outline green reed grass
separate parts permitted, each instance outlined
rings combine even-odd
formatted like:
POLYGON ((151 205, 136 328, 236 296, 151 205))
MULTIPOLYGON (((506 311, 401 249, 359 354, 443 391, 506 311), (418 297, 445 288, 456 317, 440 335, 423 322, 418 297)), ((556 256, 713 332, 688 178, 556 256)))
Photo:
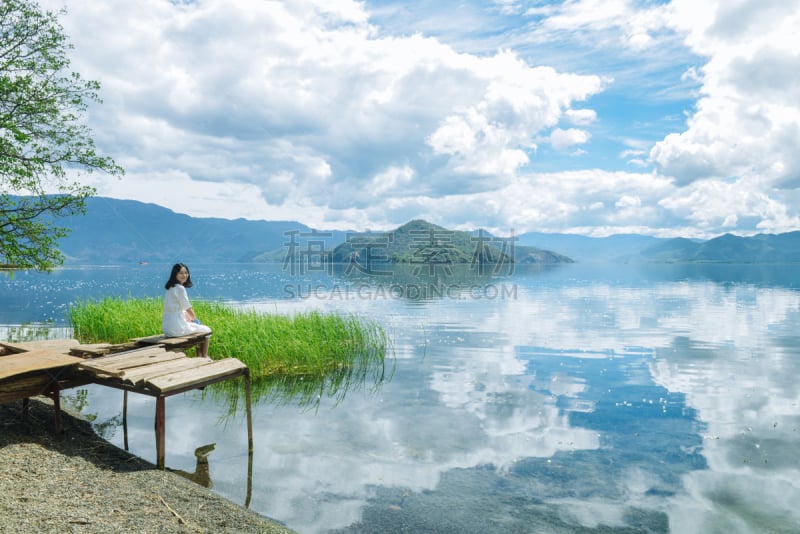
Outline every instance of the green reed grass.
POLYGON ((79 301, 70 307, 68 311, 68 318, 73 328, 75 337, 83 343, 124 343, 135 337, 144 337, 161 333, 161 316, 163 308, 163 300, 155 298, 133 299, 109 298, 98 301, 79 301))
MULTIPOLYGON (((362 374, 369 368, 382 368, 389 343, 383 328, 377 323, 350 315, 312 311, 293 315, 260 313, 254 310, 236 308, 222 303, 195 301, 192 306, 199 318, 213 330, 208 354, 213 358, 234 357, 248 365, 252 377, 307 376, 322 377, 339 372, 362 374)), ((160 333, 163 301, 157 298, 129 299, 106 298, 99 301, 79 301, 69 309, 69 317, 76 338, 84 343, 124 343, 135 337, 143 337, 160 333)))

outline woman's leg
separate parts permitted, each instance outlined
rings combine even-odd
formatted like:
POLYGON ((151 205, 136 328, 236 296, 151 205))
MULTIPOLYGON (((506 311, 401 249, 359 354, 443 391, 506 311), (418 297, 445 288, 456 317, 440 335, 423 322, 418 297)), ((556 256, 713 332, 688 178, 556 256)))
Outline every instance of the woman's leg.
POLYGON ((197 346, 197 357, 208 357, 208 350, 210 341, 210 337, 208 336, 203 339, 202 344, 197 346))

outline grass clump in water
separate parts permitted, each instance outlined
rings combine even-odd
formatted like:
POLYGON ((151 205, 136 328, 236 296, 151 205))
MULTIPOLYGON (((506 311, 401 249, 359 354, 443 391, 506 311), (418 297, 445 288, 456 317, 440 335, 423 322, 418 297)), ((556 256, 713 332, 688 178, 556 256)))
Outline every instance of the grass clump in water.
MULTIPOLYGON (((211 358, 235 357, 249 366, 252 377, 303 376, 323 376, 343 369, 362 370, 375 365, 383 366, 388 344, 387 336, 379 324, 350 315, 314 311, 292 315, 260 313, 213 302, 196 301, 192 303, 196 314, 213 329, 209 351, 211 358)), ((70 307, 69 316, 76 338, 84 343, 124 343, 135 337, 143 337, 160 333, 163 302, 160 298, 126 299, 106 298, 95 302, 81 301, 70 307)))
POLYGON ((161 316, 163 309, 163 301, 157 298, 129 299, 112 298, 108 297, 98 301, 79 301, 68 309, 68 317, 76 338, 83 343, 98 343, 105 342, 114 344, 127 342, 136 337, 144 337, 161 333, 161 316))

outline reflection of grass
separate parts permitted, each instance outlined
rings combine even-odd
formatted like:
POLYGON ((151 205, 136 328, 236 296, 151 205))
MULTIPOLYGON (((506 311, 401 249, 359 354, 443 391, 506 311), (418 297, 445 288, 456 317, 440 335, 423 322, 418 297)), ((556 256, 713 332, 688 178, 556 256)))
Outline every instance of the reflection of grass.
MULTIPOLYGON (((329 313, 311 312, 293 315, 264 314, 211 302, 194 302, 193 307, 197 315, 213 329, 209 353, 211 357, 235 357, 249 366, 253 377, 336 377, 337 373, 348 376, 365 373, 368 368, 382 368, 389 339, 379 324, 352 316, 329 313)), ((162 300, 157 298, 127 299, 106 298, 97 302, 79 302, 70 308, 69 317, 77 338, 84 343, 121 343, 135 337, 143 337, 161 332, 162 300)))
MULTIPOLYGON (((251 390, 254 401, 278 404, 295 404, 305 409, 318 409, 323 398, 334 398, 337 404, 342 401, 349 390, 367 385, 376 391, 386 378, 387 370, 381 357, 380 362, 365 358, 359 360, 356 365, 344 366, 329 372, 324 375, 307 375, 299 376, 279 375, 257 378, 251 381, 251 390)), ((241 380, 218 382, 207 389, 213 397, 226 403, 229 409, 228 416, 236 414, 239 403, 244 400, 244 386, 241 380)), ((388 369, 390 375, 393 369, 388 369)))
POLYGON ((54 339, 68 335, 63 332, 69 329, 47 323, 39 324, 33 324, 28 323, 17 326, 12 326, 5 329, 4 341, 10 343, 18 343, 43 340, 54 339))

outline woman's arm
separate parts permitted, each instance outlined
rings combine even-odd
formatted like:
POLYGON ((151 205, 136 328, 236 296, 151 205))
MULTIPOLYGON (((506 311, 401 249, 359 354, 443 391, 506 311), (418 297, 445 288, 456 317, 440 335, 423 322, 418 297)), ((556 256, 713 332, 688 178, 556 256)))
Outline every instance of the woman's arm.
POLYGON ((191 322, 198 320, 194 312, 192 307, 190 307, 185 310, 186 321, 191 322))
POLYGON ((180 306, 184 310, 185 321, 190 322, 195 321, 197 318, 193 310, 186 291, 184 287, 180 285, 174 286, 175 296, 180 306))

